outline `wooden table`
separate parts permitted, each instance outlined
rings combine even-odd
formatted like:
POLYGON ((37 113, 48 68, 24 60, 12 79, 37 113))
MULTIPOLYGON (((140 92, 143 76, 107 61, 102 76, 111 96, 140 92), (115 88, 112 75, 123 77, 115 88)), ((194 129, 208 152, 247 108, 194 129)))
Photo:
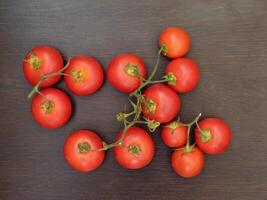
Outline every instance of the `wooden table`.
MULTIPOLYGON (((194 199, 239 200, 262 200, 267 198, 267 118, 267 0, 234 0, 230 1, 206 0, 166 0, 128 1, 118 0, 97 1, 75 0, 0 0, 0 112, 0 200, 46 200, 125 199, 175 199, 190 200, 194 199), (153 135, 156 146, 156 154, 152 163, 147 167, 138 171, 129 171, 119 166, 114 159, 112 150, 108 152, 104 163, 97 171, 85 174, 79 173, 69 168, 62 155, 62 145, 68 134, 77 129, 91 129, 97 132, 108 142, 112 142, 122 126, 115 121, 114 115, 122 109, 127 100, 127 96, 114 90, 106 81, 101 90, 92 96, 84 97, 71 96, 74 106, 74 113, 70 122, 62 128, 51 130, 44 129, 34 123, 30 111, 30 102, 25 98, 32 87, 24 80, 22 69, 22 61, 25 54, 32 47, 42 44, 49 44, 58 48, 66 59, 77 54, 86 54, 94 56, 99 59, 105 69, 111 57, 124 52, 131 52, 142 56, 150 72, 156 57, 158 35, 162 29, 169 26, 180 26, 186 29, 191 35, 193 43, 191 51, 187 56, 192 57, 199 63, 201 74, 201 81, 197 89, 189 94, 181 95, 182 103, 181 118, 185 121, 192 120, 200 111, 206 116, 219 116, 229 123, 233 132, 232 145, 226 153, 218 156, 206 156, 206 167, 201 175, 192 179, 183 179, 175 174, 169 164, 171 151, 162 144, 159 131, 153 135)), ((158 77, 163 74, 167 59, 162 59, 158 77)), ((63 80, 55 86, 67 92, 63 80)))

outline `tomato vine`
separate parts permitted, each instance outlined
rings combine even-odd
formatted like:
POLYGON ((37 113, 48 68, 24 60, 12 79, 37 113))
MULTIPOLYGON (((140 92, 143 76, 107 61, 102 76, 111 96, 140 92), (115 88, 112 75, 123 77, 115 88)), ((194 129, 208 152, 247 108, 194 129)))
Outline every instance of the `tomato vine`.
MULTIPOLYGON (((125 69, 127 73, 128 73, 132 76, 137 76, 141 83, 139 87, 136 90, 129 94, 129 99, 128 97, 129 102, 133 109, 133 110, 128 113, 123 112, 119 112, 116 116, 117 121, 122 122, 124 126, 122 134, 120 138, 116 142, 108 144, 103 140, 103 148, 93 149, 88 150, 91 151, 102 151, 107 150, 114 147, 119 146, 123 147, 122 143, 128 129, 133 126, 137 124, 145 124, 150 132, 154 132, 160 125, 158 121, 148 119, 141 115, 142 111, 141 104, 149 104, 142 94, 142 89, 146 87, 147 85, 151 84, 168 82, 169 85, 175 82, 174 75, 170 73, 166 75, 160 80, 153 80, 154 77, 158 69, 160 62, 161 54, 166 55, 168 50, 164 43, 158 51, 156 62, 150 75, 146 80, 141 77, 137 67, 134 65, 127 65, 125 69), (134 120, 130 121, 127 119, 131 116, 134 120)), ((28 95, 28 99, 32 98, 36 93, 46 98, 40 90, 40 85, 46 80, 55 76, 61 75, 66 76, 72 76, 63 72, 67 69, 69 65, 69 61, 65 66, 58 71, 47 75, 43 75, 37 84, 33 88, 28 95)), ((182 124, 188 127, 188 132, 187 143, 184 151, 190 152, 194 145, 190 145, 190 130, 193 124, 197 123, 201 115, 201 112, 191 123, 187 124, 182 124)), ((204 132, 199 129, 202 134, 204 132)))

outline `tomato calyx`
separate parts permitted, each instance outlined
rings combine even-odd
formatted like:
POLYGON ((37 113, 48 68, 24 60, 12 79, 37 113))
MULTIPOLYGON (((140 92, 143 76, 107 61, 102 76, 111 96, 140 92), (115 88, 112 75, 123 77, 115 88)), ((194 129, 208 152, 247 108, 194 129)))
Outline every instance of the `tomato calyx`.
POLYGON ((174 76, 173 72, 169 72, 168 74, 163 77, 167 82, 169 85, 175 85, 177 81, 177 79, 175 75, 174 76))
POLYGON ((82 142, 84 143, 79 143, 78 145, 78 149, 79 153, 89 153, 87 152, 91 151, 91 145, 87 142, 82 142))
POLYGON ((185 153, 188 153, 193 152, 195 145, 195 144, 191 145, 186 145, 183 149, 182 147, 182 151, 185 153))
POLYGON ((133 145, 129 145, 127 148, 128 152, 132 154, 133 155, 139 155, 142 151, 142 149, 136 144, 131 144, 133 145))
POLYGON ((125 119, 125 113, 121 112, 120 112, 116 114, 116 120, 119 122, 123 122, 125 119))
POLYGON ((145 118, 145 119, 147 123, 147 127, 148 127, 150 132, 153 133, 157 128, 158 127, 160 126, 160 123, 154 120, 150 120, 145 118))
POLYGON ((174 134, 175 129, 178 128, 184 124, 179 121, 173 121, 173 123, 172 121, 169 125, 165 126, 171 129, 171 134, 174 134))
POLYGON ((196 143, 195 143, 192 145, 188 144, 190 145, 186 144, 186 146, 174 149, 174 150, 178 150, 183 152, 184 153, 188 153, 193 152, 193 151, 195 147, 196 143))
POLYGON ((200 133, 199 137, 201 138, 201 141, 205 143, 211 140, 212 140, 213 137, 212 136, 210 129, 200 130, 199 128, 200 133))
POLYGON ((155 103, 152 99, 148 98, 147 98, 144 103, 145 105, 145 112, 153 114, 155 114, 157 106, 156 101, 155 103))
POLYGON ((72 70, 70 74, 75 80, 77 82, 81 82, 85 80, 85 75, 83 71, 81 70, 72 70))
POLYGON ((183 152, 185 153, 189 153, 193 151, 194 147, 193 145, 188 147, 183 148, 183 152))
POLYGON ((106 142, 102 141, 103 149, 106 150, 108 149, 108 144, 106 142))
POLYGON ((140 76, 140 73, 137 65, 134 65, 129 63, 129 65, 128 63, 125 67, 125 71, 128 75, 133 76, 140 76))
POLYGON ((204 130, 201 129, 197 121, 196 120, 196 124, 198 129, 200 133, 200 134, 197 136, 201 138, 201 141, 205 143, 213 139, 213 137, 209 128, 208 128, 204 130))
POLYGON ((41 59, 33 53, 30 53, 30 56, 28 60, 27 61, 33 68, 37 70, 40 69, 41 61, 41 59))
POLYGON ((116 120, 119 122, 125 122, 123 121, 127 120, 128 117, 138 112, 138 107, 137 109, 136 105, 134 111, 128 113, 122 112, 117 113, 116 116, 116 120))
POLYGON ((168 48, 167 48, 166 44, 162 44, 160 48, 162 52, 163 55, 166 56, 168 52, 168 48))
POLYGON ((46 100, 41 104, 41 109, 43 110, 45 114, 47 114, 51 113, 53 109, 55 106, 55 105, 52 101, 46 100))

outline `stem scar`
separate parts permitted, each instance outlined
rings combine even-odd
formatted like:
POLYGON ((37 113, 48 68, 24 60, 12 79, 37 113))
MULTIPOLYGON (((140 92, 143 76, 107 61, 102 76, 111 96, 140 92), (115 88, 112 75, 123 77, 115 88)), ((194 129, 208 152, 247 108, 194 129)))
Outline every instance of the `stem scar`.
POLYGON ((27 61, 33 68, 37 70, 40 69, 41 61, 41 59, 33 53, 30 53, 30 56, 28 60, 27 61))
POLYGON ((41 109, 43 110, 45 114, 50 114, 55 106, 55 105, 52 101, 46 100, 41 104, 41 109))

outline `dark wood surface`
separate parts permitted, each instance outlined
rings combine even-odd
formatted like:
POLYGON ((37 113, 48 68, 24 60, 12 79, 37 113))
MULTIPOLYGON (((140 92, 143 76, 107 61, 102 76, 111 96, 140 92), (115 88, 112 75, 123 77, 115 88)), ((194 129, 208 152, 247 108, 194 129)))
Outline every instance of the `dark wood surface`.
MULTIPOLYGON (((267 199, 267 102, 267 0, 235 0, 229 1, 205 0, 166 0, 128 1, 44 0, 0 0, 0 7, 0 169, 0 200, 39 200, 132 199, 210 199, 223 200, 227 199, 254 200, 267 199), (71 96, 75 110, 70 122, 62 128, 54 130, 43 129, 33 122, 29 108, 30 102, 25 98, 31 87, 24 79, 22 72, 22 61, 26 52, 35 45, 48 44, 55 46, 61 51, 65 59, 78 54, 87 54, 97 57, 105 69, 111 57, 124 52, 131 52, 142 56, 150 71, 155 61, 158 33, 167 26, 181 26, 190 32, 193 42, 192 49, 188 56, 194 58, 199 64, 201 72, 201 82, 194 92, 182 96, 182 105, 181 118, 187 121, 193 118, 197 113, 202 112, 206 116, 214 116, 221 117, 229 123, 233 132, 233 143, 227 152, 219 156, 206 156, 206 167, 201 175, 192 179, 184 179, 175 175, 169 164, 171 151, 162 144, 159 131, 153 136, 156 144, 156 154, 152 163, 147 167, 138 171, 131 171, 121 168, 114 159, 112 151, 107 152, 105 161, 101 167, 92 173, 82 174, 69 168, 62 157, 62 145, 66 136, 76 129, 91 129, 97 132, 108 142, 112 142, 121 127, 114 119, 114 115, 122 109, 127 97, 111 88, 107 81, 99 92, 91 96, 85 97, 71 96)), ((157 76, 161 76, 168 60, 164 58, 157 76)), ((63 81, 55 86, 66 90, 63 81)))

